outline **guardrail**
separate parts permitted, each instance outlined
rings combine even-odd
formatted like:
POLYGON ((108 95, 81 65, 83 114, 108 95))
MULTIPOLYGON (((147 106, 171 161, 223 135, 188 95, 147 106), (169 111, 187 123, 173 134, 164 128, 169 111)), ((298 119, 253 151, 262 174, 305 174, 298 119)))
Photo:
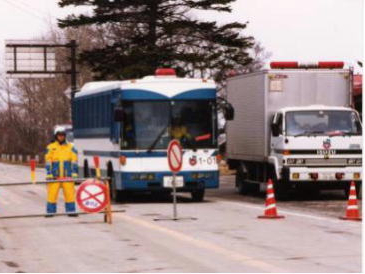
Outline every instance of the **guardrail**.
POLYGON ((6 154, 4 153, 0 155, 0 161, 3 162, 17 164, 25 164, 29 163, 31 159, 33 159, 39 164, 43 164, 44 162, 44 156, 39 154, 40 155, 33 155, 35 156, 20 154, 6 154))

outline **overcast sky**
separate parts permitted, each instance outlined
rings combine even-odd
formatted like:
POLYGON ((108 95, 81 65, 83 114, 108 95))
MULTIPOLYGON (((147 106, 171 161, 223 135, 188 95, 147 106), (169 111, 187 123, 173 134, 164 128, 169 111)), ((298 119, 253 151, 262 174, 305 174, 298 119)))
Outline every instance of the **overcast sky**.
MULTIPOLYGON (((230 14, 226 13, 200 12, 196 14, 200 19, 217 20, 224 23, 234 21, 245 22, 250 21, 245 34, 254 36, 272 55, 271 60, 295 60, 308 62, 313 61, 339 60, 345 61, 348 65, 355 64, 357 60, 363 60, 363 0, 237 0, 232 7, 234 11, 230 14)), ((0 0, 0 53, 4 52, 4 39, 30 39, 38 36, 47 30, 49 22, 55 22, 55 18, 64 16, 73 11, 73 9, 64 9, 58 8, 56 0, 0 0)))

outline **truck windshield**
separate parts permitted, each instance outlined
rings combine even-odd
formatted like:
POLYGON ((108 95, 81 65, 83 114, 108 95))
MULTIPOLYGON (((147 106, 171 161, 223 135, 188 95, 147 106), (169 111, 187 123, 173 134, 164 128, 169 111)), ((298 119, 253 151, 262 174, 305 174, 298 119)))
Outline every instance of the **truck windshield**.
POLYGON ((357 114, 352 111, 325 111, 319 110, 317 111, 295 111, 287 112, 285 121, 286 135, 291 136, 314 135, 362 135, 361 124, 357 114))
POLYGON ((203 101, 198 101, 135 101, 124 101, 122 104, 125 115, 124 116, 121 145, 122 149, 145 149, 149 150, 156 149, 166 149, 169 142, 174 138, 179 139, 184 148, 213 148, 217 146, 216 122, 216 105, 215 101, 210 100, 203 101))

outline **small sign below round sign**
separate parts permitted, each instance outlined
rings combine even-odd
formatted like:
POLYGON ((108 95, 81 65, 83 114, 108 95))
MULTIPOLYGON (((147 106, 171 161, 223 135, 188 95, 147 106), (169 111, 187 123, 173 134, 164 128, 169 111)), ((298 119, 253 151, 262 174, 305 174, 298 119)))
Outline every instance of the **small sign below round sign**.
POLYGON ((77 190, 76 199, 78 206, 84 211, 88 213, 96 213, 101 211, 107 206, 109 202, 109 198, 107 195, 107 189, 105 185, 101 182, 93 179, 89 179, 82 183, 77 190))
POLYGON ((179 141, 177 140, 172 140, 169 144, 167 151, 168 162, 170 170, 175 173, 179 172, 180 171, 182 167, 183 157, 183 153, 182 148, 179 141))

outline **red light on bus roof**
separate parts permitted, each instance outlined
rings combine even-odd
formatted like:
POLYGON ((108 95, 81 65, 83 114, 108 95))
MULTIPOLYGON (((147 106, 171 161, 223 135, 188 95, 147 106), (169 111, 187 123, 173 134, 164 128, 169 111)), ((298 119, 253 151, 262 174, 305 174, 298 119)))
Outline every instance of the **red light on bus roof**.
POLYGON ((271 62, 270 65, 271 68, 274 69, 292 68, 298 68, 298 62, 271 62))
POLYGON ((176 72, 175 69, 169 68, 158 68, 157 70, 156 68, 155 75, 158 76, 176 76, 176 72))
POLYGON ((331 62, 331 61, 326 62, 322 61, 323 62, 318 62, 318 67, 321 68, 327 68, 332 69, 336 68, 341 69, 344 67, 344 62, 338 61, 331 62))

